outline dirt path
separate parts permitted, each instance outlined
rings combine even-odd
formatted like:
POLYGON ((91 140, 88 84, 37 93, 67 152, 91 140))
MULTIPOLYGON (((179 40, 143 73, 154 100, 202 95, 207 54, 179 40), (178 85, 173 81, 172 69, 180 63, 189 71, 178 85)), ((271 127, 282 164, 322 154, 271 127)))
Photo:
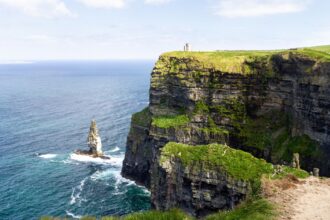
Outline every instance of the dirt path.
POLYGON ((270 201, 274 203, 278 206, 280 213, 278 220, 330 220, 330 179, 319 179, 314 177, 310 177, 303 181, 291 180, 280 182, 280 181, 274 184, 272 183, 268 188, 271 192, 268 193, 268 197, 270 201))

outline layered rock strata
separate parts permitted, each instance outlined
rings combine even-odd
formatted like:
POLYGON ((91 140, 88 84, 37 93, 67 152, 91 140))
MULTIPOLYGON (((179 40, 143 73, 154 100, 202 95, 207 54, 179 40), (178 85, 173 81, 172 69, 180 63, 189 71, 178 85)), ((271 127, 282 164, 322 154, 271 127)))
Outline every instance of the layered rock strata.
MULTIPOLYGON (((163 54, 157 62, 152 73, 149 106, 141 112, 134 115, 132 119, 131 129, 128 137, 126 154, 123 166, 122 174, 150 188, 154 187, 151 183, 160 161, 160 150, 167 142, 175 142, 192 145, 216 143, 225 144, 251 153, 255 156, 276 164, 287 164, 291 162, 293 153, 300 153, 301 167, 309 171, 319 166, 321 175, 330 175, 330 105, 330 59, 328 55, 307 50, 256 52, 174 52, 163 54)), ((153 200, 153 204, 157 207, 167 207, 159 205, 153 200)))

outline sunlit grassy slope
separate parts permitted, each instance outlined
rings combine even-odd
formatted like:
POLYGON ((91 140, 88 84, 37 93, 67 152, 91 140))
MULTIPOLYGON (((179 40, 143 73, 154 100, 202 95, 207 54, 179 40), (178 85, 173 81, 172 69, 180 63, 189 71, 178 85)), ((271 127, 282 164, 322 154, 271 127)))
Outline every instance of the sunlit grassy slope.
POLYGON ((271 61, 273 56, 282 56, 287 59, 290 55, 294 55, 297 57, 301 57, 308 58, 317 62, 330 62, 330 46, 316 46, 318 47, 295 48, 284 50, 244 50, 230 51, 226 50, 222 51, 221 50, 213 51, 191 51, 187 52, 183 51, 173 51, 162 54, 159 60, 156 64, 156 69, 161 72, 183 72, 186 70, 193 69, 197 71, 210 69, 223 72, 232 73, 238 73, 246 75, 258 73, 261 68, 265 72, 272 72, 271 67, 271 61))

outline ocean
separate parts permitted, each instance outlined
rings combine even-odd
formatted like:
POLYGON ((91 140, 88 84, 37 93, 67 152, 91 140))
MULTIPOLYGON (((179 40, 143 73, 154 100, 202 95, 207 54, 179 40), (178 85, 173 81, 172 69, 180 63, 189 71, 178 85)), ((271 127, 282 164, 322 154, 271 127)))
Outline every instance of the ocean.
POLYGON ((129 131, 131 115, 147 106, 150 75, 154 61, 41 61, 22 64, 0 64, 0 219, 7 220, 37 219, 42 216, 56 216, 76 218, 87 215, 97 216, 122 215, 138 211, 148 210, 150 206, 150 193, 144 188, 127 179, 123 178, 120 173, 125 151, 126 138, 129 131), (77 149, 87 149, 86 141, 91 119, 96 119, 105 154, 112 156, 110 161, 76 156, 72 153, 77 149))

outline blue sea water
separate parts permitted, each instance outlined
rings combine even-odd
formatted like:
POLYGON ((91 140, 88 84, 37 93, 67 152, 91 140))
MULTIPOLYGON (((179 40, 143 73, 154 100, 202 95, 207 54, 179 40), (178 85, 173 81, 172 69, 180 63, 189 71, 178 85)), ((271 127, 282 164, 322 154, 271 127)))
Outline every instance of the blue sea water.
POLYGON ((131 181, 121 177, 120 172, 124 156, 126 139, 129 129, 131 114, 142 109, 148 105, 148 94, 150 73, 153 65, 153 61, 104 61, 92 62, 64 61, 62 62, 36 62, 28 64, 12 64, 0 65, 0 219, 37 219, 41 216, 46 215, 68 217, 77 217, 85 215, 101 216, 110 215, 121 215, 150 208, 150 196, 148 191, 131 181), (93 118, 97 121, 105 153, 113 158, 110 162, 99 160, 92 161, 85 158, 72 158, 72 154, 75 149, 87 149, 86 141, 90 123, 93 118), (41 152, 41 157, 35 154, 41 152))

